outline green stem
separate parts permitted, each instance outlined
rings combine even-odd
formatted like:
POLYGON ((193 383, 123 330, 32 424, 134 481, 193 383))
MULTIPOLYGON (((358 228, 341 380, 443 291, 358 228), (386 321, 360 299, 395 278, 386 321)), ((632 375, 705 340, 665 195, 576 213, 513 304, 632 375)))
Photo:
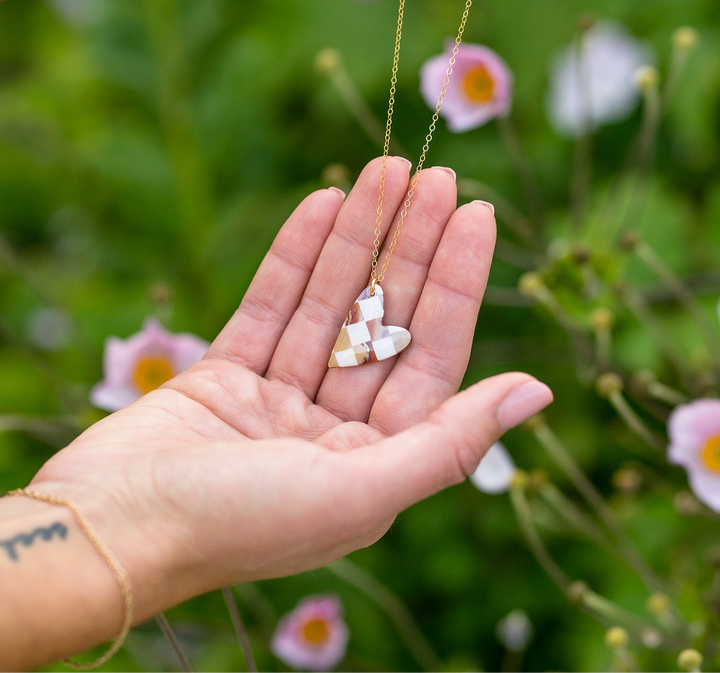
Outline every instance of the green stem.
POLYGON ((406 646, 425 671, 436 671, 443 670, 442 662, 417 625, 410 611, 400 598, 387 587, 369 573, 348 559, 341 559, 329 565, 327 569, 345 581, 354 586, 370 598, 384 611, 393 623, 406 646))
POLYGON ((551 483, 545 483, 540 490, 540 494, 556 513, 562 519, 579 533, 588 538, 609 553, 615 553, 606 536, 593 520, 551 483))
POLYGON ((272 604, 254 583, 245 583, 233 587, 233 593, 238 595, 244 603, 251 611, 267 637, 271 635, 279 618, 272 604))
POLYGON ((672 52, 668 69, 661 95, 661 106, 662 112, 666 112, 686 64, 689 53, 688 49, 682 47, 674 46, 672 52))
POLYGON ((577 140, 575 148, 575 158, 571 186, 571 210, 573 223, 578 230, 587 215, 592 177, 592 137, 590 133, 584 131, 577 140))
MULTIPOLYGON (((370 141, 383 150, 385 130, 368 105, 343 65, 340 64, 329 72, 329 78, 339 95, 349 113, 353 116, 358 124, 370 141)), ((391 153, 409 158, 408 152, 395 140, 391 139, 391 153)))
POLYGON ((570 583, 569 578, 553 559, 533 525, 531 511, 523 488, 519 486, 513 486, 510 491, 510 498, 516 514, 519 525, 529 547, 539 564, 554 583, 565 594, 570 583))
POLYGON ((606 371, 611 368, 612 360, 612 331, 610 327, 603 326, 595 329, 596 345, 596 358, 598 367, 600 371, 606 371))
POLYGON ((186 272, 182 278, 189 280, 185 285, 185 294, 203 298, 203 307, 208 311, 212 310, 212 292, 206 291, 209 278, 204 257, 205 243, 216 221, 217 211, 213 189, 213 177, 203 154, 193 115, 191 76, 193 62, 187 51, 188 43, 184 36, 178 0, 144 0, 150 43, 156 57, 155 73, 156 106, 161 136, 174 172, 178 237, 183 244, 186 272))
POLYGON ((54 446, 63 447, 70 443, 84 429, 80 419, 72 416, 48 417, 33 417, 16 414, 0 414, 0 432, 15 431, 25 432, 54 446))
POLYGON ((646 328, 658 347, 673 366, 678 374, 689 387, 694 383, 686 370, 686 360, 684 355, 677 345, 668 335, 666 331, 657 319, 641 294, 630 287, 622 287, 621 296, 625 304, 635 316, 639 323, 646 328))
POLYGON ((659 92, 656 86, 651 86, 643 89, 644 107, 644 113, 639 135, 638 163, 643 173, 647 173, 654 158, 658 132, 661 115, 661 104, 659 92))
POLYGON ((574 226, 578 229, 586 217, 589 201, 592 176, 592 107, 590 89, 590 74, 587 70, 588 59, 582 57, 585 44, 585 35, 584 30, 576 39, 574 45, 576 64, 577 88, 580 93, 580 102, 582 106, 581 128, 575 146, 574 166, 571 182, 571 213, 574 226))
POLYGON ((653 381, 646 388, 647 393, 652 397, 658 400, 666 403, 673 407, 678 405, 685 404, 689 401, 688 397, 682 393, 658 381, 653 381))
POLYGON ((596 512, 618 541, 620 548, 628 563, 641 578, 649 589, 653 591, 664 591, 664 585, 650 568, 637 550, 629 537, 616 518, 613 512, 579 466, 565 449, 559 439, 545 423, 539 423, 535 429, 535 434, 538 440, 550 456, 565 473, 586 501, 596 512))
POLYGON ((247 669, 252 673, 257 673, 257 668, 254 661, 250 641, 234 597, 230 588, 224 587, 221 592, 226 603, 237 638, 246 663, 247 669))
POLYGON ((669 290, 673 293, 694 320, 705 342, 709 352, 716 366, 720 367, 718 356, 720 349, 720 339, 716 327, 698 301, 696 297, 683 282, 665 263, 647 243, 640 241, 635 249, 636 253, 645 264, 652 269, 669 290))
POLYGON ((611 601, 593 591, 588 591, 583 597, 583 604, 593 612, 602 617, 610 624, 621 624, 628 627, 637 633, 641 633, 645 629, 651 626, 648 622, 625 610, 611 601))
POLYGON ((180 644, 164 613, 160 613, 155 619, 165 637, 173 649, 184 672, 191 673, 192 671, 189 661, 180 644))
POLYGON ((542 197, 530 162, 520 143, 516 129, 509 117, 499 117, 497 121, 500 134, 512 163, 523 187, 533 220, 537 230, 541 230, 544 220, 544 207, 542 197))
POLYGON ((491 202, 494 205, 497 217, 507 225, 521 240, 530 245, 534 245, 534 234, 532 225, 526 217, 504 196, 498 191, 486 183, 476 179, 462 178, 457 181, 458 196, 474 199, 479 199, 491 202))
POLYGON ((615 390, 609 394, 608 400, 617 413, 632 431, 649 445, 660 452, 664 452, 666 446, 664 441, 651 430, 647 426, 630 405, 621 391, 615 390))
POLYGON ((639 670, 637 662, 628 649, 623 647, 614 652, 614 656, 616 663, 616 668, 620 671, 625 671, 630 672, 639 670))
MULTIPOLYGON (((524 491, 521 486, 512 486, 510 492, 511 500, 523 534, 533 554, 543 569, 563 593, 569 596, 569 590, 572 586, 568 578, 552 557, 542 541, 533 524, 531 511, 524 491)), ((621 623, 639 634, 651 625, 640 618, 625 610, 611 601, 586 588, 579 597, 579 605, 592 616, 605 622, 611 624, 621 623)))

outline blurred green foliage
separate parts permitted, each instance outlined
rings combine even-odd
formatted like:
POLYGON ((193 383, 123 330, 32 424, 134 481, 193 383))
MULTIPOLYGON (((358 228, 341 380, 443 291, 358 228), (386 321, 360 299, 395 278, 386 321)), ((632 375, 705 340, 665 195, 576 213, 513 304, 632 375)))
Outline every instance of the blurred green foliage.
MULTIPOLYGON (((88 424, 99 417, 86 400, 90 386, 100 379, 103 340, 137 331, 146 315, 158 314, 173 331, 191 331, 211 340, 235 309, 278 228, 302 196, 322 185, 325 167, 341 162, 353 178, 379 150, 360 129, 331 84, 314 69, 315 55, 326 46, 338 49, 352 81, 380 120, 385 112, 397 4, 390 0, 202 0, 5 0, 0 5, 0 412, 88 424), (52 307, 70 316, 70 329, 49 350, 31 339, 36 312, 52 307)), ((515 74, 513 119, 546 199, 547 225, 538 235, 544 249, 559 251, 542 276, 578 325, 609 298, 582 299, 583 273, 573 261, 573 246, 584 239, 568 228, 568 190, 573 170, 573 143, 555 136, 544 115, 548 67, 557 49, 571 41, 585 12, 619 20, 653 47, 662 70, 670 57, 670 34, 679 25, 694 25, 702 36, 662 122, 647 204, 629 222, 676 273, 691 278, 710 316, 720 293, 720 30, 717 0, 661 0, 651 3, 563 0, 551 3, 485 0, 474 7, 465 39, 489 45, 504 57, 515 74)), ((508 664, 494 634, 496 622, 515 607, 525 609, 536 628, 523 665, 528 670, 604 670, 613 657, 603 643, 604 628, 574 609, 545 576, 522 541, 508 497, 484 495, 466 483, 404 512, 383 540, 351 558, 403 597, 444 663, 453 670, 498 669, 508 664)), ((594 390, 581 355, 548 311, 532 308, 514 288, 533 256, 498 255, 466 382, 509 369, 525 369, 550 384, 557 396, 547 418, 613 506, 653 568, 669 580, 687 619, 695 620, 713 579, 706 552, 719 539, 717 522, 677 513, 672 497, 684 485, 684 473, 638 451, 638 441, 594 390), (615 492, 610 476, 629 460, 648 477, 638 493, 615 492)), ((343 598, 352 635, 345 670, 414 670, 418 667, 385 615, 368 598, 324 569, 305 575, 237 589, 261 670, 283 669, 267 648, 274 621, 306 594, 333 591, 343 598)), ((407 10, 394 136, 416 159, 430 116, 418 93, 418 69, 455 29, 461 5, 447 0, 410 0, 407 10)), ((647 593, 635 575, 569 533, 551 512, 538 505, 537 518, 552 554, 572 579, 584 579, 598 592, 643 615, 647 593)), ((525 212, 521 186, 494 123, 465 135, 451 135, 441 124, 430 152, 429 163, 453 166, 460 179, 481 179, 525 212)), ((588 238, 596 274, 647 290, 662 326, 697 376, 710 365, 692 323, 666 295, 646 266, 601 238, 588 238)), ((194 600, 168 613, 199 670, 235 670, 243 666, 219 593, 194 600)), ((72 430, 43 431, 0 433, 0 489, 24 485, 72 430)), ((642 118, 640 110, 626 122, 601 129, 594 138, 591 213, 604 204, 642 118)), ((628 376, 647 368, 677 384, 677 377, 644 324, 621 312, 614 353, 628 376)), ((176 666, 152 622, 136 630, 126 648, 103 670, 149 670, 176 666)), ((529 433, 516 429, 505 439, 520 467, 544 469, 561 488, 568 485, 529 433)), ((644 665, 655 671, 675 665, 673 653, 645 653, 644 665)), ((500 217, 500 237, 509 250, 520 243, 500 217)), ((668 412, 649 407, 657 430, 668 412)))

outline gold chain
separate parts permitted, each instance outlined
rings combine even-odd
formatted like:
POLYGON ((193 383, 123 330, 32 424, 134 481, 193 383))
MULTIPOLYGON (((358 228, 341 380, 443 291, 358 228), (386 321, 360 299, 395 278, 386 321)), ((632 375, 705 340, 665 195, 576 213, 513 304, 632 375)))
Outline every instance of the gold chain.
POLYGON ((133 597, 130 583, 127 573, 96 531, 88 519, 76 504, 70 500, 25 489, 17 489, 6 493, 6 496, 23 496, 51 504, 68 508, 72 513, 78 524, 97 551, 109 567, 117 580, 124 602, 122 626, 120 632, 106 652, 93 662, 85 664, 77 663, 66 658, 64 664, 79 670, 91 670, 104 664, 117 652, 124 642, 132 626, 133 614, 133 597))
POLYGON ((420 172, 423 167, 447 91, 450 79, 462 39, 470 9, 472 5, 472 0, 466 0, 465 6, 442 87, 415 172, 410 183, 394 234, 388 247, 386 256, 378 276, 377 271, 380 245, 381 227, 387 167, 395 99, 400 48, 404 15, 405 0, 400 0, 391 78, 391 82, 385 135, 375 231, 373 258, 371 270, 371 294, 374 294, 375 284, 383 281, 391 258, 414 195, 420 172))

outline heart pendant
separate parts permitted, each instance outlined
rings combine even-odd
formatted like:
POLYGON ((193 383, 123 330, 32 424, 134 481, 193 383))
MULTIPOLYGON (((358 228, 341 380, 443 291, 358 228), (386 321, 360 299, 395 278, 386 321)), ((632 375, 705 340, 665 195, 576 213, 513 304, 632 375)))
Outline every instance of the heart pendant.
POLYGON ((381 361, 397 355, 409 345, 411 338, 409 331, 401 327, 383 325, 384 307, 383 291, 379 284, 375 284, 373 296, 369 287, 364 290, 354 303, 343 325, 332 351, 327 367, 350 367, 369 362, 381 361))

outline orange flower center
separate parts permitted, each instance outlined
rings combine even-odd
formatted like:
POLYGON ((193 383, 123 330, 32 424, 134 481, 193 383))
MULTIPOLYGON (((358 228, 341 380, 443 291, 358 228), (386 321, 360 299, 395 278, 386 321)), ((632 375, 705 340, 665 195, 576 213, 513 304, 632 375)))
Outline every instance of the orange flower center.
POLYGON ((164 383, 172 378, 175 374, 172 363, 165 357, 161 356, 149 356, 140 359, 137 364, 134 376, 134 383, 143 395, 158 388, 164 383))
POLYGON ((718 472, 720 472, 720 434, 712 437, 705 443, 702 453, 702 459, 706 467, 711 470, 718 472))
POLYGON ((494 81, 487 69, 483 66, 477 66, 466 72, 463 82, 464 90, 467 97, 470 101, 477 103, 487 103, 492 100, 494 91, 494 81))
POLYGON ((326 621, 320 618, 315 618, 307 621, 302 628, 302 638, 310 645, 316 647, 323 644, 328 637, 329 633, 329 629, 326 621))

